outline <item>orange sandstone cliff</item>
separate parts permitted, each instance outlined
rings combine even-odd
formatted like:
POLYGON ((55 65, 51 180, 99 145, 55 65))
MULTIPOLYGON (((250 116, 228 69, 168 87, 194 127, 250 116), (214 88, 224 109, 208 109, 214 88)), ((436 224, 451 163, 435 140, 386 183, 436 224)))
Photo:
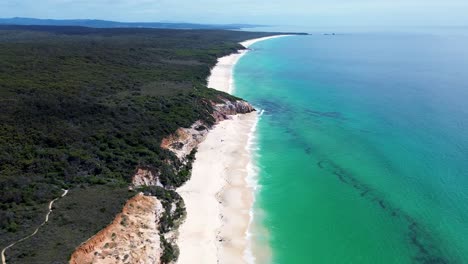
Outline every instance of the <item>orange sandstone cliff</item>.
MULTIPOLYGON (((102 264, 139 263, 161 263, 160 259, 164 249, 161 246, 160 236, 164 236, 171 244, 177 239, 177 230, 171 230, 163 234, 159 234, 159 221, 163 213, 173 214, 177 206, 173 203, 169 212, 165 212, 162 203, 154 196, 146 196, 140 193, 128 201, 120 214, 116 216, 112 223, 78 247, 72 255, 69 264, 83 264, 98 263, 102 264)), ((180 128, 172 135, 163 139, 160 146, 173 152, 183 164, 187 164, 187 156, 205 139, 210 127, 201 121, 197 121, 190 128, 180 128)), ((229 118, 230 115, 249 113, 256 110, 250 104, 242 100, 232 101, 222 99, 223 103, 212 103, 213 111, 212 115, 216 123, 229 118)), ((131 189, 143 186, 158 186, 164 188, 159 179, 160 173, 157 168, 145 167, 138 167, 132 178, 131 189)))
POLYGON ((163 207, 160 201, 154 197, 150 196, 146 196, 140 193, 129 200, 125 205, 121 213, 116 216, 112 223, 78 247, 72 255, 70 260, 70 264, 107 263, 117 264, 122 263, 160 263, 160 258, 162 251, 160 244, 160 238, 158 230, 159 218, 163 212, 163 207))

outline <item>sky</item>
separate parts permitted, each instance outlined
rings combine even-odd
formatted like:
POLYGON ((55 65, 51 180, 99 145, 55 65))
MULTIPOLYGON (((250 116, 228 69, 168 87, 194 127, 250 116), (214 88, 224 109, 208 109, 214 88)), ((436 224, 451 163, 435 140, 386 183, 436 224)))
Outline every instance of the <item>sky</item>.
POLYGON ((224 24, 233 23, 241 23, 275 25, 326 26, 462 26, 468 26, 468 0, 102 0, 101 0, 0 0, 0 17, 24 17, 66 19, 100 19, 130 22, 152 22, 165 21, 224 24))

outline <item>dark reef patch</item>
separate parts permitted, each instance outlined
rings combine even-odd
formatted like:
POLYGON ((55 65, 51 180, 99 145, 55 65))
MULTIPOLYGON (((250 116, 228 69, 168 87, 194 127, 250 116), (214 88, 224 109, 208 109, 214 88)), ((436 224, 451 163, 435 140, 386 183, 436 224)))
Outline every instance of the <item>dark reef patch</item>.
POLYGON ((348 120, 339 112, 326 112, 318 111, 307 109, 305 109, 304 112, 309 115, 319 117, 331 118, 344 121, 344 120, 348 120))
POLYGON ((270 115, 282 114, 286 112, 291 113, 295 112, 286 104, 284 104, 276 102, 269 100, 261 99, 263 100, 252 101, 253 105, 259 105, 261 109, 265 110, 265 114, 270 115))
POLYGON ((436 245, 436 241, 428 231, 417 222, 417 220, 412 217, 398 208, 397 208, 384 199, 380 194, 367 185, 359 181, 355 176, 341 168, 341 167, 329 160, 324 159, 317 162, 317 166, 321 169, 326 171, 337 177, 342 182, 350 186, 359 192, 361 196, 374 203, 383 210, 393 217, 397 217, 403 221, 407 226, 408 231, 407 235, 409 244, 416 250, 416 254, 413 259, 415 263, 430 264, 438 264, 459 263, 443 255, 439 248, 436 245))
MULTIPOLYGON (((339 181, 351 187, 358 192, 361 197, 366 199, 388 214, 392 218, 398 218, 405 225, 407 230, 406 235, 408 245, 414 250, 413 263, 424 264, 438 264, 461 263, 454 257, 443 253, 437 245, 437 238, 433 236, 430 232, 407 213, 396 207, 386 200, 380 193, 363 182, 357 177, 344 169, 329 159, 322 159, 317 162, 317 166, 322 170, 334 175, 339 181)), ((296 131, 292 125, 295 118, 300 117, 304 114, 317 123, 321 123, 320 119, 326 119, 340 121, 348 120, 340 112, 321 112, 308 109, 294 110, 286 104, 268 100, 257 100, 254 104, 265 110, 265 114, 273 124, 281 127, 287 135, 293 137, 294 141, 301 145, 305 154, 313 158, 317 158, 315 148, 296 131)), ((398 171, 387 158, 379 153, 378 149, 372 148, 372 144, 366 144, 367 148, 371 147, 370 151, 381 160, 386 168, 394 173, 398 173, 398 171)), ((371 131, 363 130, 359 130, 360 133, 371 133, 371 131)))
POLYGON ((309 109, 293 110, 288 104, 284 103, 276 102, 269 100, 262 99, 252 102, 254 105, 258 105, 268 114, 274 115, 274 114, 287 112, 291 114, 296 114, 298 113, 305 114, 309 117, 323 118, 327 118, 339 120, 343 121, 347 120, 342 113, 334 111, 320 111, 309 109))

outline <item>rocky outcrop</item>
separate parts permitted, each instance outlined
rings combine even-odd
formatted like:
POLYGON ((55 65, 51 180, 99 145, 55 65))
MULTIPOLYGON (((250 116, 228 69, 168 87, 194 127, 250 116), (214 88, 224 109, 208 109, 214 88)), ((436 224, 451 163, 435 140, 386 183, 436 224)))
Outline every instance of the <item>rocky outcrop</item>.
POLYGON ((116 216, 112 223, 78 247, 72 255, 70 260, 70 264, 106 263, 160 263, 160 259, 162 252, 161 243, 158 229, 159 223, 159 219, 163 212, 163 207, 160 201, 152 196, 146 196, 140 193, 128 201, 120 214, 116 216))
POLYGON ((185 157, 200 143, 205 139, 209 131, 207 126, 200 121, 196 121, 190 128, 180 128, 172 135, 162 140, 161 147, 167 149, 171 151, 183 162, 185 161, 185 157))
MULTIPOLYGON (((161 145, 162 148, 172 151, 182 162, 186 161, 185 159, 192 151, 195 148, 205 139, 209 131, 209 127, 200 120, 193 124, 190 128, 180 128, 172 135, 163 139, 161 145)), ((255 111, 252 105, 242 100, 232 101, 224 99, 224 103, 218 104, 212 102, 214 111, 213 111, 212 115, 217 123, 224 120, 229 119, 232 115, 249 113, 255 111)))
POLYGON ((143 186, 158 186, 163 187, 163 186, 159 180, 159 173, 155 170, 148 167, 142 167, 137 169, 137 170, 132 178, 132 184, 131 188, 133 188, 143 186))
POLYGON ((216 104, 214 105, 214 109, 213 116, 217 122, 228 119, 230 115, 243 114, 249 113, 255 111, 254 107, 245 101, 239 100, 233 102, 228 100, 224 100, 224 103, 220 104, 216 104))

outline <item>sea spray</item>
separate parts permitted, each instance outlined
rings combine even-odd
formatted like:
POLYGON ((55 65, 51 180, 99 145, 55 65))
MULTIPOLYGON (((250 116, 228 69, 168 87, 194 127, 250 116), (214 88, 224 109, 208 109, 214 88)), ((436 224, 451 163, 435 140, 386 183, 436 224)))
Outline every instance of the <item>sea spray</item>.
MULTIPOLYGON (((255 204, 255 199, 256 193, 259 189, 258 180, 258 169, 255 157, 259 154, 259 150, 256 138, 257 125, 263 114, 265 110, 260 110, 260 111, 256 118, 255 123, 252 127, 248 137, 248 142, 245 148, 248 153, 249 157, 249 161, 247 167, 247 174, 246 181, 248 188, 250 188, 252 192, 253 202, 251 203, 255 204)), ((247 228, 246 233, 247 246, 244 253, 244 258, 246 262, 250 264, 255 264, 256 260, 252 250, 252 232, 251 230, 254 219, 254 206, 252 205, 249 212, 249 223, 247 228)))

